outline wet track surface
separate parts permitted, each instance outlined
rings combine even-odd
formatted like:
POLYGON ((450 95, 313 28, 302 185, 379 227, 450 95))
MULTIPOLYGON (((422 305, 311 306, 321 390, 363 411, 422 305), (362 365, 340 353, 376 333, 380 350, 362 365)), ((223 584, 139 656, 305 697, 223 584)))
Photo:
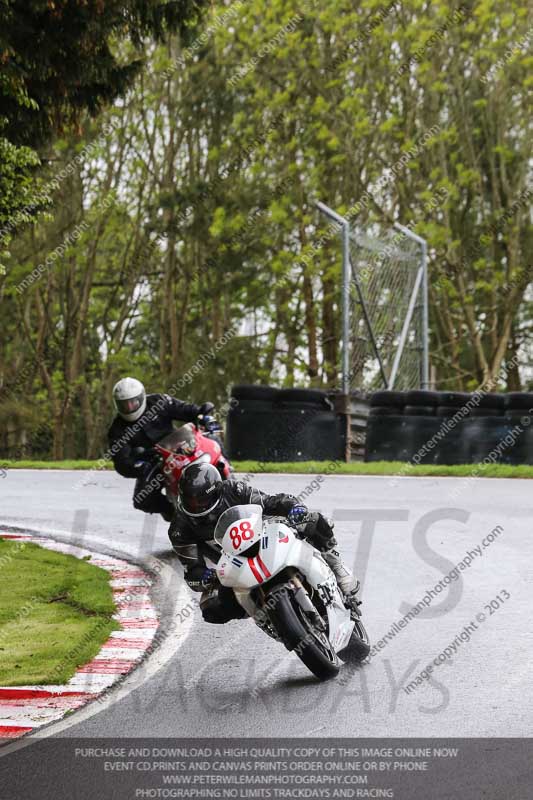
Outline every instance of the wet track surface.
MULTIPOLYGON (((531 535, 531 481, 510 480, 334 476, 326 478, 305 502, 333 517, 340 549, 363 582, 364 617, 373 645, 389 633, 380 651, 364 666, 344 666, 336 680, 320 685, 297 658, 264 635, 249 620, 216 627, 203 624, 193 596, 182 608, 184 635, 172 657, 133 691, 87 719, 73 720, 62 736, 453 736, 531 736, 533 688, 529 673, 533 644, 530 607, 533 570, 533 539, 531 535), (433 673, 408 693, 403 689, 430 663, 433 673), (406 613, 431 591, 435 594, 423 611, 406 619, 406 613), (449 575, 460 561, 465 566, 453 575, 449 575)), ((162 608, 182 583, 181 569, 170 554, 164 521, 134 511, 130 501, 134 483, 109 472, 11 471, 0 483, 0 523, 60 534, 99 550, 110 549, 137 559, 155 555, 173 564, 174 578, 158 595, 162 608)), ((267 492, 288 491, 299 494, 312 482, 313 476, 257 475, 253 483, 267 492)))

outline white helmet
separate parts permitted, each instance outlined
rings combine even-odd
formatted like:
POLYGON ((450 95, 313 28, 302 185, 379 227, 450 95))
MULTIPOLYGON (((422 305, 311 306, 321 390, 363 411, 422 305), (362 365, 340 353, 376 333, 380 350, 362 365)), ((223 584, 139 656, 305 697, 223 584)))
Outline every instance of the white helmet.
POLYGON ((131 422, 136 421, 144 412, 146 408, 146 392, 143 384, 137 379, 127 377, 118 381, 113 388, 113 400, 117 413, 125 420, 131 422))

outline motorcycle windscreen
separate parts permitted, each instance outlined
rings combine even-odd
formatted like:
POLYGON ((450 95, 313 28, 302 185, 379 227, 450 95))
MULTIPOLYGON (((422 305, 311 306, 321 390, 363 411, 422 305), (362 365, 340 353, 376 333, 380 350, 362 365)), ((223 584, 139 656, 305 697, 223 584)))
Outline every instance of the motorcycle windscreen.
POLYGON ((158 442, 160 446, 169 451, 179 454, 190 455, 194 453, 196 449, 196 439, 192 428, 188 426, 183 426, 173 431, 158 442))
POLYGON ((215 540, 227 555, 237 555, 249 549, 255 542, 259 541, 262 534, 263 524, 262 507, 257 504, 248 504, 246 505, 238 505, 228 509, 221 515, 215 527, 214 536, 215 540))

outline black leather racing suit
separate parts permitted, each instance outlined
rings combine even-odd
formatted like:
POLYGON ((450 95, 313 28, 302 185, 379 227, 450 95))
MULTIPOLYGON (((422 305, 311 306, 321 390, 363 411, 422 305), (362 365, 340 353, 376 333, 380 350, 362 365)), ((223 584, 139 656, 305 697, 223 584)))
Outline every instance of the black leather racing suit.
POLYGON ((200 411, 200 406, 182 401, 165 394, 148 394, 145 412, 134 422, 127 422, 117 414, 108 432, 109 447, 116 471, 124 477, 136 478, 133 500, 134 508, 150 513, 160 513, 170 520, 173 512, 173 506, 163 494, 163 475, 159 474, 154 478, 151 474, 150 465, 134 466, 140 459, 132 452, 135 447, 151 448, 166 435, 173 431, 173 420, 188 422, 195 421, 200 411))
MULTIPOLYGON (((212 591, 202 586, 202 577, 206 569, 205 555, 216 563, 219 554, 210 543, 213 539, 215 526, 222 513, 233 506, 252 503, 262 505, 264 516, 286 516, 293 507, 302 505, 297 498, 289 494, 267 495, 242 481, 228 480, 222 484, 222 495, 217 505, 212 512, 201 517, 191 517, 178 508, 175 513, 169 529, 169 537, 174 549, 185 569, 185 577, 192 590, 204 592, 203 599, 209 597, 209 604, 201 602, 202 613, 205 621, 215 623, 223 623, 232 619, 245 617, 246 613, 237 602, 232 589, 218 585, 218 598, 213 602, 212 591)), ((307 524, 298 526, 299 534, 321 550, 327 550, 336 545, 332 529, 327 520, 320 514, 314 513, 309 515, 307 524)))

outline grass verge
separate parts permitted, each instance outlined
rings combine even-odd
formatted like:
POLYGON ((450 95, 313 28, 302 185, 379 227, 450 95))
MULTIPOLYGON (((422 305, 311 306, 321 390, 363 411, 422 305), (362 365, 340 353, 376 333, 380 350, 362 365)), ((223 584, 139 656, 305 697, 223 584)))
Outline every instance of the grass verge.
POLYGON ((4 540, 0 538, 0 686, 13 686, 32 684, 63 684, 71 678, 77 668, 91 660, 98 652, 113 630, 120 627, 111 617, 115 608, 108 572, 84 560, 16 540, 4 540))
MULTIPOLYGON (((443 465, 412 465, 402 462, 355 462, 351 463, 339 462, 320 462, 316 461, 279 463, 251 461, 234 461, 233 465, 238 473, 260 474, 265 473, 318 474, 334 475, 339 474, 362 475, 389 475, 463 477, 470 477, 474 472, 476 477, 499 478, 533 478, 533 466, 531 465, 479 464, 443 465)), ((10 469, 41 469, 82 470, 101 469, 98 461, 79 460, 51 461, 27 461, 5 461, 0 463, 0 468, 6 472, 10 469)), ((114 466, 109 462, 104 468, 112 470, 114 466)))
POLYGON ((267 463, 247 461, 233 463, 237 471, 253 474, 270 473, 342 475, 409 476, 415 476, 471 477, 474 473, 476 477, 499 478, 533 478, 533 466, 526 465, 514 466, 498 464, 426 465, 413 465, 403 462, 354 462, 350 463, 340 462, 313 462, 267 463))
POLYGON ((103 468, 98 460, 69 460, 55 461, 33 460, 6 460, 0 461, 0 470, 17 469, 44 469, 77 470, 103 469, 114 470, 112 462, 107 462, 103 468))

